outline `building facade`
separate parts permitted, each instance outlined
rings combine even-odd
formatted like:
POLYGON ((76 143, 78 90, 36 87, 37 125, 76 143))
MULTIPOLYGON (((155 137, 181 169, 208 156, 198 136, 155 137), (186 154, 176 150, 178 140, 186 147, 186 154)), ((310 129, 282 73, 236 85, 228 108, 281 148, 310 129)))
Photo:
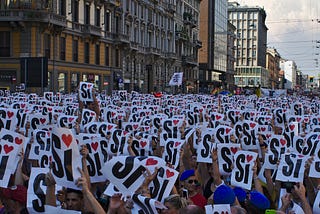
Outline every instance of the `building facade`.
POLYGON ((269 48, 267 49, 266 60, 266 68, 268 69, 270 76, 269 83, 269 87, 272 89, 279 89, 280 81, 280 74, 279 76, 280 68, 280 60, 281 56, 280 55, 275 48, 269 48))
POLYGON ((39 87, 29 89, 36 92, 49 90, 68 93, 76 90, 80 81, 86 81, 94 83, 99 90, 105 90, 109 92, 114 89, 136 90, 142 92, 150 92, 156 90, 172 90, 167 85, 172 74, 179 71, 184 72, 183 90, 197 91, 198 73, 198 50, 201 45, 198 36, 199 0, 186 1, 182 0, 141 0, 53 0, 49 1, 23 0, 11 0, 2 2, 0 6, 0 61, 1 65, 0 86, 12 89, 26 80, 25 70, 32 74, 27 78, 37 75, 37 71, 30 71, 24 67, 21 59, 38 57, 45 58, 47 62, 48 80, 39 87))
POLYGON ((235 85, 242 87, 269 87, 269 74, 266 68, 266 55, 267 33, 268 28, 265 24, 266 17, 266 13, 264 9, 260 7, 255 7, 241 6, 235 2, 229 2, 228 7, 228 11, 229 21, 237 28, 236 33, 237 36, 235 42, 236 54, 235 71, 236 69, 235 80, 235 85))
POLYGON ((280 62, 280 69, 284 71, 284 80, 285 78, 284 85, 284 89, 295 89, 295 87, 297 84, 297 67, 295 62, 290 60, 281 59, 280 62))
POLYGON ((200 20, 200 39, 202 42, 202 47, 199 51, 199 69, 200 91, 204 93, 210 93, 213 89, 218 87, 225 86, 222 82, 226 79, 227 66, 228 44, 228 16, 227 9, 228 7, 227 0, 219 0, 213 1, 207 0, 203 0, 200 4, 201 9, 200 20))

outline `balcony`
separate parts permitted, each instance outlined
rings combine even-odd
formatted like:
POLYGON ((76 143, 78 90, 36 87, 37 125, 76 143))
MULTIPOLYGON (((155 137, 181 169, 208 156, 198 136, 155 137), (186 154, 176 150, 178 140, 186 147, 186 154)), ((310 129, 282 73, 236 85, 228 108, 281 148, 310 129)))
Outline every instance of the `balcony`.
POLYGON ((168 6, 168 12, 173 14, 174 13, 176 12, 176 5, 169 3, 168 6))
POLYGON ((119 44, 130 44, 129 37, 129 35, 127 35, 119 33, 113 33, 113 37, 114 41, 118 43, 119 44))
POLYGON ((192 14, 188 12, 184 12, 183 15, 183 21, 185 25, 189 25, 194 28, 195 27, 197 26, 197 21, 194 19, 192 14))
POLYGON ((175 36, 176 40, 188 41, 189 39, 189 37, 186 32, 182 31, 176 31, 175 36))
POLYGON ((101 35, 101 29, 100 27, 88 24, 84 24, 86 25, 83 25, 83 33, 84 33, 91 36, 96 36, 100 37, 101 35))
POLYGON ((83 31, 83 27, 84 28, 83 24, 78 23, 74 22, 72 24, 72 29, 77 32, 80 33, 84 32, 83 31))
POLYGON ((150 53, 151 54, 160 56, 161 54, 161 53, 160 49, 151 47, 148 47, 144 50, 146 50, 146 53, 150 53))
POLYGON ((131 50, 138 51, 139 49, 139 43, 137 42, 130 42, 130 46, 131 50))
POLYGON ((173 52, 169 52, 165 53, 165 56, 166 58, 176 60, 177 58, 177 54, 173 52))
POLYGON ((183 55, 182 58, 182 64, 185 66, 189 66, 194 67, 198 65, 197 59, 195 57, 191 56, 189 56, 183 55))
POLYGON ((8 22, 9 21, 18 21, 16 22, 25 21, 32 21, 36 22, 49 23, 54 25, 55 26, 63 27, 63 28, 67 26, 66 17, 50 12, 46 10, 41 10, 23 9, 25 10, 17 9, 11 9, 7 10, 0 10, 0 22, 4 21, 8 22))

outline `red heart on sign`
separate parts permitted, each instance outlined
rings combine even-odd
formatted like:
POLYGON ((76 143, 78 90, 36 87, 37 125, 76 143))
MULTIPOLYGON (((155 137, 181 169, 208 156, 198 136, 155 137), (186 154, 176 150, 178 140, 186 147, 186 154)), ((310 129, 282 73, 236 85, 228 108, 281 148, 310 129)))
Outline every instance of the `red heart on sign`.
POLYGON ((111 115, 113 117, 114 117, 116 113, 112 112, 111 115))
POLYGON ((297 122, 300 122, 301 120, 301 118, 297 118, 297 122))
POLYGON ((8 111, 7 114, 10 119, 14 114, 13 112, 8 111))
POLYGON ((175 147, 178 147, 181 143, 182 142, 175 142, 175 147))
POLYGON ((255 116, 253 115, 256 113, 252 112, 250 114, 251 116, 255 116))
POLYGON ((149 158, 148 160, 147 158, 146 164, 147 166, 151 165, 155 165, 159 162, 158 161, 153 159, 154 158, 149 158))
POLYGON ((17 137, 15 139, 15 143, 19 145, 22 143, 22 139, 21 139, 17 137))
POLYGON ((14 148, 13 146, 8 146, 6 143, 4 146, 4 150, 6 154, 10 153, 14 148))
POLYGON ((47 136, 50 137, 50 132, 47 132, 47 136))
POLYGON ((70 123, 71 122, 75 119, 73 118, 70 118, 68 119, 70 123))
POLYGON ((235 154, 237 152, 238 148, 236 147, 232 147, 230 148, 232 153, 235 154))
POLYGON ((26 105, 25 104, 21 104, 21 108, 25 108, 26 105))
POLYGON ((173 120, 174 125, 177 125, 179 121, 180 120, 173 120))
POLYGON ((200 113, 202 113, 203 109, 199 109, 200 113))
POLYGON ((92 148, 96 151, 98 146, 98 142, 92 142, 91 145, 92 148))
POLYGON ((265 131, 267 129, 265 127, 261 127, 261 131, 265 131))
POLYGON ((252 155, 248 155, 246 156, 247 162, 250 162, 253 158, 253 156, 252 155))
POLYGON ((174 176, 174 172, 171 172, 171 171, 167 169, 166 172, 167 178, 169 178, 173 176, 174 176))
POLYGON ((235 114, 238 115, 241 113, 238 111, 236 111, 235 114))
POLYGON ((216 120, 218 120, 222 118, 220 115, 216 115, 216 120))
POLYGON ((143 149, 147 144, 147 142, 143 141, 141 141, 140 144, 142 147, 143 149))
POLYGON ((89 90, 93 85, 92 84, 88 84, 87 88, 88 86, 89 90))
POLYGON ((111 130, 113 127, 113 125, 108 125, 107 129, 108 127, 108 130, 111 130))
POLYGON ((267 134, 266 137, 269 139, 271 136, 271 134, 267 134))
POLYGON ((286 143, 286 140, 284 139, 280 139, 280 143, 283 145, 287 144, 286 143))
POLYGON ((305 157, 303 156, 305 155, 300 155, 299 153, 298 157, 301 158, 305 157))
POLYGON ((226 134, 227 134, 232 130, 230 128, 226 128, 226 134))
POLYGON ((138 127, 138 125, 133 125, 133 128, 136 130, 138 127))
POLYGON ((67 147, 69 147, 72 141, 72 135, 63 134, 62 137, 62 139, 64 143, 67 147))
POLYGON ((250 127, 253 128, 257 125, 254 123, 250 123, 250 127))
POLYGON ((289 127, 291 131, 294 130, 295 126, 296 125, 292 124, 290 125, 289 126, 289 127))
POLYGON ((48 111, 50 111, 51 113, 52 109, 51 106, 50 108, 49 106, 48 111))
POLYGON ((95 114, 96 113, 92 112, 91 111, 90 116, 95 116, 95 114))
POLYGON ((45 123, 46 119, 44 118, 40 118, 40 121, 43 125, 45 123))

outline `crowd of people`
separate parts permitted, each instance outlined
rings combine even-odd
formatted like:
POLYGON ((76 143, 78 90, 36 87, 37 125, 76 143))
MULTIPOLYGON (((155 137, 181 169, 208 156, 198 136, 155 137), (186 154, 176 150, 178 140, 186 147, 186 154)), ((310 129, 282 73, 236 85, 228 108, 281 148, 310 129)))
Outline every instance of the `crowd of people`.
MULTIPOLYGON (((156 205, 154 209, 159 213, 174 214, 182 213, 187 214, 192 213, 199 214, 214 210, 216 205, 223 205, 222 208, 235 214, 256 213, 320 213, 317 193, 320 186, 320 177, 309 177, 309 168, 313 161, 319 159, 320 148, 316 147, 306 162, 303 172, 303 179, 299 182, 285 182, 276 180, 273 170, 264 168, 265 156, 271 148, 269 140, 261 129, 256 135, 257 147, 250 150, 259 154, 252 169, 253 176, 251 189, 246 189, 240 186, 231 186, 230 175, 222 174, 219 165, 219 150, 213 146, 210 150, 211 162, 197 162, 197 147, 206 128, 216 128, 223 125, 235 129, 235 124, 245 119, 245 112, 255 112, 255 116, 248 119, 257 122, 258 115, 270 116, 271 120, 261 125, 267 125, 271 134, 282 135, 288 130, 290 122, 284 117, 283 124, 276 123, 276 117, 274 109, 280 108, 297 116, 310 119, 301 121, 297 135, 302 138, 311 133, 316 132, 313 128, 319 125, 311 119, 319 115, 320 103, 318 98, 296 97, 287 96, 259 98, 255 95, 249 96, 236 95, 232 96, 214 95, 162 95, 158 97, 149 94, 125 93, 125 97, 115 94, 111 96, 101 96, 93 92, 93 100, 88 102, 83 101, 76 95, 66 95, 56 102, 46 102, 47 105, 66 107, 70 104, 63 103, 66 98, 73 98, 71 105, 78 109, 72 114, 78 118, 72 129, 75 135, 88 132, 81 126, 82 118, 82 110, 88 109, 96 113, 95 122, 105 122, 107 109, 125 112, 125 118, 112 118, 112 122, 120 129, 122 125, 130 120, 133 107, 143 108, 150 105, 159 107, 156 112, 151 112, 151 115, 144 115, 137 119, 141 127, 131 132, 127 142, 127 152, 131 157, 136 155, 132 149, 132 138, 140 139, 143 134, 151 134, 145 128, 146 124, 154 128, 151 117, 156 114, 166 114, 169 118, 175 115, 184 115, 183 125, 179 127, 177 136, 186 141, 179 150, 177 170, 179 175, 169 195, 165 196, 160 202, 163 206, 156 205), (241 110, 241 115, 234 121, 230 120, 227 112, 233 109, 241 110), (187 109, 195 112, 196 122, 191 125, 186 116, 187 109), (300 112, 296 113, 290 105, 298 102, 302 104, 300 112), (223 119, 218 121, 213 117, 214 113, 224 115, 223 119), (186 138, 186 131, 189 127, 194 131, 190 137, 186 138), (259 177, 262 169, 265 180, 259 177), (175 109, 166 113, 165 109, 175 109), (197 110, 189 106, 198 106, 197 110), (144 122, 149 119, 149 123, 144 122)), ((94 183, 90 181, 87 159, 89 151, 88 147, 81 145, 79 149, 83 167, 78 169, 81 175, 76 182, 80 189, 73 189, 67 186, 58 189, 50 169, 45 178, 45 205, 54 207, 67 211, 75 211, 83 213, 98 213, 119 214, 134 213, 133 208, 140 205, 133 200, 134 195, 140 195, 146 198, 152 198, 152 181, 159 175, 157 169, 153 173, 146 169, 144 182, 130 195, 125 195, 118 193, 108 196, 104 190, 113 183, 106 178, 105 182, 94 183)), ((31 143, 35 141, 29 132, 30 142, 20 154, 20 160, 15 171, 11 176, 8 188, 1 188, 0 195, 2 207, 0 213, 27 213, 31 210, 27 205, 27 190, 30 183, 30 174, 34 167, 38 167, 28 156, 31 143)), ((165 130, 161 127, 156 130, 156 134, 152 133, 150 138, 150 148, 147 155, 163 158, 164 149, 161 134, 165 130)), ((241 144, 242 136, 237 136, 237 131, 233 131, 225 143, 241 144)), ((13 99, 1 103, 1 109, 12 108, 13 99)), ((56 112, 50 125, 57 126, 57 117, 65 112, 56 112)), ((152 213, 152 211, 141 208, 140 213, 152 213)), ((217 141, 215 134, 210 140, 212 144, 217 141)), ((27 135, 28 131, 17 130, 22 134, 27 135)), ((109 132, 106 137, 107 143, 111 136, 109 132)), ((26 123, 26 129, 30 128, 30 122, 26 123)), ((168 167, 175 168, 171 163, 167 163, 168 167)), ((109 159, 115 156, 110 154, 109 159)), ((318 140, 312 143, 318 144, 318 140)), ((277 161, 280 162, 280 154, 277 161)))

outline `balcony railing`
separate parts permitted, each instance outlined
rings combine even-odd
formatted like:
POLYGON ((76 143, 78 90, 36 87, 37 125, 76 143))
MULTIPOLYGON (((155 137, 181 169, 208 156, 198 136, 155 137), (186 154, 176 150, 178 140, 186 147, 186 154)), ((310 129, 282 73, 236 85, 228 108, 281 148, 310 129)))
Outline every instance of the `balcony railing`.
POLYGON ((187 66, 191 66, 193 67, 198 65, 197 59, 195 57, 191 56, 183 55, 182 57, 182 61, 183 65, 187 66))
POLYGON ((165 54, 166 58, 173 59, 177 59, 177 54, 173 52, 168 52, 165 54))
POLYGON ((83 25, 83 33, 95 36, 101 36, 101 29, 100 27, 88 24, 84 24, 86 25, 83 25))
POLYGON ((46 10, 33 10, 23 9, 25 10, 17 9, 11 9, 7 10, 0 10, 0 22, 3 21, 33 21, 49 23, 63 27, 67 27, 66 17, 64 16, 59 15, 46 10))
POLYGON ((129 39, 129 35, 122 34, 118 33, 114 33, 113 36, 114 40, 119 43, 123 43, 128 44, 130 43, 129 39))
POLYGON ((202 46, 202 42, 200 40, 194 39, 193 41, 194 47, 199 48, 203 47, 202 46))
POLYGON ((168 6, 168 11, 171 13, 175 13, 176 11, 176 5, 169 3, 168 6))
POLYGON ((160 55, 161 53, 160 49, 151 47, 148 47, 145 49, 147 53, 153 54, 156 55, 160 55))
POLYGON ((176 40, 182 40, 187 41, 189 38, 187 34, 185 32, 181 31, 176 31, 176 40))
POLYGON ((130 42, 130 47, 133 51, 134 50, 138 51, 140 49, 138 47, 139 43, 135 42, 130 42))

